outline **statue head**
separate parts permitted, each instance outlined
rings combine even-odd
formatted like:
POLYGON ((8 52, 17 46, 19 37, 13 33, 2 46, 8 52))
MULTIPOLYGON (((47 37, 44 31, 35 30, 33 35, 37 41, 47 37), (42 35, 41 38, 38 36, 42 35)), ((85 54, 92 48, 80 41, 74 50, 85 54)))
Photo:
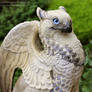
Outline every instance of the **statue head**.
POLYGON ((38 7, 37 10, 37 16, 39 17, 40 21, 40 30, 39 30, 42 36, 44 34, 46 36, 52 36, 55 34, 53 33, 61 35, 64 34, 68 34, 72 32, 72 20, 68 13, 66 11, 64 7, 62 6, 60 6, 59 9, 55 10, 53 10, 45 11, 38 7))

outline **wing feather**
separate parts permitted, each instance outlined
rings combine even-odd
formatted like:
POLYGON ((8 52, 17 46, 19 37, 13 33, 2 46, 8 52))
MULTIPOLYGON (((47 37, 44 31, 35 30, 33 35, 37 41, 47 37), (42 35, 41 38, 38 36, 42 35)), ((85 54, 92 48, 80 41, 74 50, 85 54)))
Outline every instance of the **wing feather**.
MULTIPOLYGON (((34 39, 38 31, 39 23, 38 21, 34 21, 30 22, 26 22, 19 24, 12 29, 5 38, 1 46, 0 51, 0 55, 1 53, 0 59, 2 58, 2 60, 0 60, 0 86, 1 87, 3 92, 11 92, 12 88, 12 79, 14 71, 17 67, 21 68, 24 72, 26 70, 26 75, 29 71, 27 70, 26 69, 28 65, 29 65, 28 60, 29 62, 29 57, 31 57, 31 53, 30 55, 31 52, 33 56, 34 54, 33 48, 34 50, 35 48, 33 47, 35 47, 33 43, 34 43, 34 39)), ((39 72, 37 76, 37 74, 31 70, 32 78, 34 83, 32 84, 36 84, 33 86, 36 86, 37 81, 38 81, 40 80, 35 80, 38 78, 40 79, 38 75, 41 74, 39 72)), ((38 68, 38 67, 35 67, 35 70, 37 71, 37 69, 36 68, 38 68)), ((39 85, 38 86, 42 84, 39 81, 39 85)), ((34 69, 34 64, 33 67, 34 69)), ((38 69, 38 71, 39 70, 41 69, 38 69)))
POLYGON ((12 52, 18 53, 27 52, 28 50, 27 51, 28 47, 27 49, 28 42, 29 40, 27 39, 32 38, 34 32, 37 31, 38 27, 36 26, 38 26, 38 22, 37 21, 33 21, 31 22, 25 22, 18 25, 13 28, 8 34, 5 38, 1 47, 12 52))

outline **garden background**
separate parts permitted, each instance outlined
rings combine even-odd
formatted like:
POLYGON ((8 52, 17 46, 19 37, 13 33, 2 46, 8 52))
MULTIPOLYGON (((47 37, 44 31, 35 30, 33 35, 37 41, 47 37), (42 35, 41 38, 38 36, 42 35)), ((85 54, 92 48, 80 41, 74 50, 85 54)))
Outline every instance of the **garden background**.
MULTIPOLYGON (((38 20, 37 16, 36 15, 36 9, 38 6, 45 10, 58 9, 58 7, 62 5, 63 6, 65 7, 67 11, 70 15, 72 18, 73 22, 73 26, 74 32, 75 32, 77 36, 80 40, 83 45, 86 55, 86 60, 85 65, 84 72, 81 78, 80 83, 80 92, 92 92, 92 0, 26 0, 0 0, 0 42, 1 44, 4 38, 10 30, 12 28, 16 25, 20 23, 25 21, 38 20), (15 2, 17 3, 14 3, 15 2)), ((18 78, 21 74, 21 70, 20 69, 16 69, 15 74, 14 72, 13 86, 18 78)))

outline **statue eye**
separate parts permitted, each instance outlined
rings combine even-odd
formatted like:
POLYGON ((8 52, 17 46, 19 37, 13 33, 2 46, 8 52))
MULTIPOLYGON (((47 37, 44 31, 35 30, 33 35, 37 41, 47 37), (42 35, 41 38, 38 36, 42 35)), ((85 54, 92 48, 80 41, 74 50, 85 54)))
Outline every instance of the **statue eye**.
POLYGON ((59 24, 60 23, 58 18, 54 18, 53 21, 54 24, 59 24))

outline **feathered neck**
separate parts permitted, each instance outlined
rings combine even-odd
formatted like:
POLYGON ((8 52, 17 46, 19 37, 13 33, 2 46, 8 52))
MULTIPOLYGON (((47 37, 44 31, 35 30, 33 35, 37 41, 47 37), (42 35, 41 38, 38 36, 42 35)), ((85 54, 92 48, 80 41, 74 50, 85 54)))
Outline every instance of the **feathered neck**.
MULTIPOLYGON (((45 54, 52 55, 53 56, 58 50, 62 49, 62 48, 64 44, 63 45, 60 43, 64 42, 59 40, 62 40, 57 37, 56 40, 50 37, 45 37, 40 34, 39 36, 44 47, 44 50, 45 54)), ((67 46, 67 44, 64 45, 67 46)))
POLYGON ((60 48, 68 46, 69 47, 75 48, 75 44, 80 43, 75 34, 73 32, 69 34, 62 34, 62 35, 58 33, 54 34, 56 33, 54 33, 53 37, 49 37, 43 36, 40 32, 39 36, 44 47, 44 51, 48 52, 54 50, 59 50, 60 48))

